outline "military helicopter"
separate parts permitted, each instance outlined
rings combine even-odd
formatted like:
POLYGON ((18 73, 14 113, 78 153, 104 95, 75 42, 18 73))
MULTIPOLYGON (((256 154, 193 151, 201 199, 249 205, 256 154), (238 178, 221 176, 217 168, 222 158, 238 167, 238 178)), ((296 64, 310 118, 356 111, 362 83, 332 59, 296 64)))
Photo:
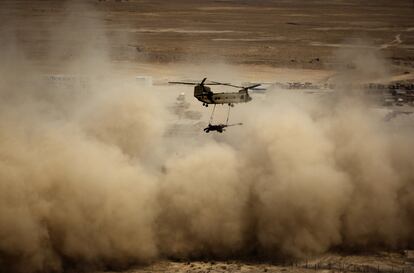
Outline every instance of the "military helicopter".
POLYGON ((262 84, 255 84, 247 87, 239 86, 228 83, 223 83, 211 81, 206 83, 207 78, 204 78, 200 83, 188 82, 168 82, 171 84, 179 84, 194 85, 194 97, 203 103, 203 106, 208 107, 209 104, 213 104, 214 106, 210 119, 208 126, 204 130, 207 134, 211 131, 216 131, 222 133, 226 128, 231 126, 242 125, 241 123, 233 124, 228 124, 229 117, 230 111, 230 107, 234 107, 234 103, 246 103, 252 100, 248 92, 248 89, 252 89, 261 85, 262 84), (229 107, 225 124, 212 124, 213 119, 215 110, 217 104, 227 104, 229 107), (212 91, 207 85, 217 85, 228 86, 241 89, 237 92, 224 92, 216 93, 212 91))
POLYGON ((174 84, 178 84, 195 85, 194 90, 194 97, 203 103, 203 107, 204 106, 208 107, 209 104, 227 104, 232 107, 233 107, 235 103, 244 103, 248 102, 252 100, 248 92, 248 89, 252 89, 261 85, 262 84, 256 84, 246 87, 234 85, 233 84, 216 82, 213 81, 206 83, 207 78, 204 78, 200 83, 184 82, 168 82, 174 84), (220 85, 233 87, 241 89, 237 92, 224 92, 216 93, 210 90, 212 89, 206 85, 220 85))

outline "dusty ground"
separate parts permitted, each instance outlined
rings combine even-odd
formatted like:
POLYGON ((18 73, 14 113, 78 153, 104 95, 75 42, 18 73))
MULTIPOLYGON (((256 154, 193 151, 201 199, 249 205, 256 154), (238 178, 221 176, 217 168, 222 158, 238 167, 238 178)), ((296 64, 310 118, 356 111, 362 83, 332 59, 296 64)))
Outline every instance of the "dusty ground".
POLYGON ((391 252, 380 252, 373 254, 348 255, 328 254, 315 258, 303 259, 299 261, 272 262, 268 261, 239 261, 235 260, 221 261, 210 260, 198 261, 187 261, 181 262, 163 261, 147 266, 131 268, 128 272, 140 273, 141 272, 196 272, 200 273, 215 272, 281 272, 304 273, 320 272, 321 273, 344 272, 396 272, 414 272, 414 262, 401 253, 391 252))
MULTIPOLYGON (((210 63, 221 63, 224 68, 231 64, 237 72, 237 77, 247 81, 262 80, 276 80, 323 81, 335 73, 330 70, 338 65, 332 57, 334 50, 343 47, 350 47, 356 40, 361 38, 369 40, 373 49, 379 49, 390 63, 394 74, 413 73, 414 67, 414 9, 412 1, 398 0, 381 0, 364 3, 356 0, 342 1, 293 0, 219 1, 193 1, 133 0, 125 1, 104 0, 88 2, 99 12, 90 14, 82 10, 75 12, 74 17, 98 17, 104 23, 96 26, 96 31, 103 30, 109 37, 112 61, 122 70, 135 75, 139 74, 150 75, 165 80, 209 74, 221 81, 220 69, 214 72, 210 63), (208 63, 208 68, 203 67, 204 62, 208 63)), ((59 60, 71 58, 71 51, 63 56, 50 56, 50 44, 77 44, 79 39, 87 39, 66 33, 59 35, 50 35, 51 26, 59 25, 68 13, 69 1, 14 1, 2 0, 0 4, 0 29, 3 40, 14 39, 24 46, 26 56, 34 62, 46 73, 59 74, 59 60)), ((264 262, 255 263, 236 261, 201 261, 183 262, 161 261, 145 267, 132 268, 128 272, 309 272, 316 270, 304 268, 304 261, 298 266, 286 266, 264 262)), ((402 254, 388 254, 349 256, 330 255, 308 260, 309 265, 325 262, 369 265, 375 267, 400 270, 414 267, 402 254)), ((336 272, 326 268, 318 269, 321 273, 336 272)))

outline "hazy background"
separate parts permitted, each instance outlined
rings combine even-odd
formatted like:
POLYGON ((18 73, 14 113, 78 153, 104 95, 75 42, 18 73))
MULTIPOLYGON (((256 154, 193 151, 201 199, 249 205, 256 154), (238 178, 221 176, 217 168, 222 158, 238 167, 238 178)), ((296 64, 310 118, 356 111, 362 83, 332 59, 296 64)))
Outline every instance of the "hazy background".
MULTIPOLYGON (((89 5, 66 5, 68 12, 55 24, 45 24, 43 31, 50 43, 42 60, 43 65, 58 66, 61 74, 77 76, 73 83, 56 85, 47 78, 37 62, 32 59, 25 43, 18 36, 21 20, 11 19, 1 32, 0 59, 0 271, 40 272, 61 271, 68 268, 111 267, 126 266, 132 263, 147 263, 161 258, 246 257, 258 254, 275 259, 285 257, 301 258, 338 248, 365 251, 381 248, 408 248, 414 245, 414 136, 413 117, 404 115, 386 122, 383 113, 370 106, 371 102, 357 90, 340 89, 330 100, 270 89, 265 100, 254 100, 248 104, 235 106, 234 120, 243 121, 243 126, 231 128, 225 134, 201 136, 196 139, 168 138, 164 136, 172 116, 167 110, 170 95, 158 87, 139 87, 123 72, 114 68, 112 38, 105 32, 102 14, 89 5), (89 16, 79 16, 80 10, 89 16)), ((381 52, 368 47, 334 50, 332 58, 355 65, 355 71, 340 74, 337 81, 343 83, 387 76, 389 72, 387 61, 381 52)), ((221 76, 237 77, 238 70, 227 64, 221 76)), ((183 88, 174 86, 168 89, 176 94, 183 88)), ((209 69, 214 73, 214 64, 209 69)))

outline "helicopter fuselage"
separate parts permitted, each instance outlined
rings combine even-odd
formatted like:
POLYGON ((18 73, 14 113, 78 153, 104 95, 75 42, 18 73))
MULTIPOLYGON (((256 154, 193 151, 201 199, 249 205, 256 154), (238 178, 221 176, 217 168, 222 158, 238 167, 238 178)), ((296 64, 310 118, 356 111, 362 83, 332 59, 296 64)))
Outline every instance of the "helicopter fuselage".
POLYGON ((205 105, 212 104, 227 104, 232 105, 236 103, 244 103, 248 102, 252 100, 247 90, 248 89, 242 89, 237 92, 224 92, 216 93, 211 91, 210 87, 203 85, 198 84, 194 88, 194 97, 200 101, 205 105))

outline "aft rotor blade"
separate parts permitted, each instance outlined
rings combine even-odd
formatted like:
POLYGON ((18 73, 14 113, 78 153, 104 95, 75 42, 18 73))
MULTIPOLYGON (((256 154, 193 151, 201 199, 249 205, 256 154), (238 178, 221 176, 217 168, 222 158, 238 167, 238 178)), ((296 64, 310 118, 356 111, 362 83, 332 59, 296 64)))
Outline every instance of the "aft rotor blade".
POLYGON ((205 78, 201 81, 200 85, 203 85, 207 78, 205 78))

